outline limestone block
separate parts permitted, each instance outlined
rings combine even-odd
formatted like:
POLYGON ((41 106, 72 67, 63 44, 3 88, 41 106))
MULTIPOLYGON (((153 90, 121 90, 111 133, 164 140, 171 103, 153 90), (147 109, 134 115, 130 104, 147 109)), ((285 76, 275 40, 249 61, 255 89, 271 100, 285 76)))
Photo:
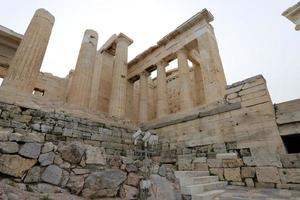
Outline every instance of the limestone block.
POLYGON ((237 168, 224 168, 224 174, 225 180, 231 181, 235 181, 240 182, 242 181, 240 172, 240 168, 239 167, 237 168))
POLYGON ((66 186, 71 192, 72 193, 76 194, 77 195, 82 191, 84 184, 85 177, 83 175, 77 176, 79 175, 74 176, 76 175, 71 175, 68 182, 66 186))
POLYGON ((41 180, 48 183, 52 184, 57 185, 59 184, 62 177, 62 169, 55 165, 51 165, 47 167, 44 171, 41 176, 41 180))
POLYGON ((242 159, 226 159, 224 160, 223 161, 223 165, 224 169, 226 167, 239 167, 243 166, 243 162, 242 159))
POLYGON ((127 185, 123 185, 121 189, 120 190, 120 195, 122 199, 135 199, 137 197, 139 192, 137 188, 135 187, 134 187, 127 185))
POLYGON ((235 153, 218 153, 216 156, 217 159, 237 159, 237 154, 235 153))
POLYGON ((41 153, 47 153, 54 150, 54 152, 57 148, 58 147, 51 142, 46 142, 43 146, 42 151, 41 149, 41 153))
POLYGON ((254 187, 254 182, 252 178, 245 178, 245 182, 247 187, 254 187))
POLYGON ((75 164, 80 163, 80 162, 85 151, 85 149, 83 145, 81 143, 77 142, 73 142, 68 144, 62 143, 60 143, 58 147, 58 150, 61 154, 62 158, 66 161, 71 162, 69 163, 75 164))
POLYGON ((26 143, 20 148, 19 153, 20 155, 30 158, 35 158, 35 159, 39 157, 41 149, 42 144, 36 143, 26 143))
POLYGON ((282 183, 300 183, 300 169, 279 169, 280 177, 282 183))
POLYGON ((41 166, 47 166, 51 164, 53 164, 55 156, 54 152, 47 152, 49 153, 45 153, 40 155, 38 160, 41 166))
POLYGON ((239 186, 245 186, 245 182, 239 182, 233 181, 229 183, 232 185, 239 186))
POLYGON ((223 166, 222 161, 222 159, 207 159, 207 163, 209 167, 214 168, 221 168, 223 166))
POLYGON ((126 181, 126 184, 132 186, 136 187, 140 184, 139 183, 142 178, 143 177, 135 173, 129 173, 126 181))
POLYGON ((196 157, 193 161, 193 163, 206 163, 207 162, 207 158, 205 157, 196 157))
POLYGON ((255 176, 255 171, 256 173, 255 167, 243 167, 242 166, 241 171, 242 178, 249 178, 247 177, 254 178, 255 176))
POLYGON ((191 158, 178 158, 177 160, 178 170, 181 171, 189 171, 193 170, 193 166, 192 163, 193 159, 191 158))
POLYGON ((112 197, 116 196, 120 185, 125 181, 127 177, 125 173, 120 170, 114 169, 110 170, 98 171, 91 174, 86 178, 83 191, 82 190, 82 195, 87 198, 91 198, 91 197, 95 198, 106 197, 112 197))
POLYGON ((275 186, 275 183, 267 183, 259 182, 255 182, 255 187, 258 188, 275 188, 276 184, 275 186))
POLYGON ((24 142, 36 142, 41 143, 45 141, 45 135, 43 133, 33 132, 25 133, 23 134, 15 132, 16 133, 11 133, 9 136, 9 141, 24 142))
POLYGON ((213 144, 213 148, 214 152, 221 153, 226 153, 226 148, 225 143, 220 143, 216 144, 213 144))
POLYGON ((37 161, 34 159, 25 159, 18 155, 2 155, 0 158, 0 171, 1 173, 16 177, 22 177, 27 170, 34 166, 37 161))
POLYGON ((199 163, 195 162, 197 163, 193 163, 193 170, 198 171, 208 171, 208 164, 204 163, 199 163))
POLYGON ((224 177, 224 169, 222 168, 211 168, 210 169, 209 168, 210 174, 215 175, 217 175, 219 178, 220 181, 225 180, 224 177))
POLYGON ((17 153, 19 150, 19 145, 15 142, 0 142, 0 149, 2 153, 17 153))
POLYGON ((7 128, 0 128, 0 141, 8 141, 9 137, 9 136, 13 131, 13 129, 7 128))
POLYGON ((41 167, 37 166, 35 166, 31 168, 28 172, 24 180, 25 183, 36 183, 40 181, 40 175, 42 170, 41 167))
POLYGON ((98 164, 105 165, 106 163, 106 157, 105 150, 104 148, 89 146, 91 145, 86 145, 86 164, 98 164))
POLYGON ((243 157, 243 162, 244 162, 246 166, 256 166, 256 164, 253 157, 249 156, 250 157, 243 157))
POLYGON ((90 170, 89 169, 81 168, 76 168, 71 170, 77 175, 81 175, 90 173, 90 170))
POLYGON ((271 183, 280 183, 280 178, 278 170, 276 167, 256 167, 256 174, 258 182, 271 183))
POLYGON ((281 160, 282 163, 284 168, 300 168, 300 155, 299 153, 297 154, 285 154, 280 156, 281 160))

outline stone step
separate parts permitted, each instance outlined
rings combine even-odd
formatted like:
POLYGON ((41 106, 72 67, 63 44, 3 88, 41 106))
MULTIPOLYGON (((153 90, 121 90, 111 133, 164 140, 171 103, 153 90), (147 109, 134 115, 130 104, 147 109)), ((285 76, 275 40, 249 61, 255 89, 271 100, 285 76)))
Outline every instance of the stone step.
POLYGON ((211 190, 213 191, 202 192, 204 193, 192 195, 192 200, 211 200, 218 195, 224 192, 226 190, 211 190))
POLYGON ((214 182, 218 182, 219 180, 218 176, 205 176, 201 177, 194 177, 192 181, 193 181, 193 184, 201 184, 214 182))
POLYGON ((224 188, 227 184, 227 182, 225 181, 219 181, 215 182, 202 184, 191 185, 181 186, 181 193, 185 195, 190 195, 199 194, 204 192, 213 190, 220 189, 224 188))
POLYGON ((208 176, 209 174, 209 172, 207 171, 175 171, 175 175, 177 179, 178 178, 181 179, 179 178, 192 177, 197 177, 208 176))
POLYGON ((189 185, 204 184, 204 183, 217 182, 219 180, 218 176, 201 176, 199 177, 181 177, 180 180, 180 185, 182 186, 189 185))

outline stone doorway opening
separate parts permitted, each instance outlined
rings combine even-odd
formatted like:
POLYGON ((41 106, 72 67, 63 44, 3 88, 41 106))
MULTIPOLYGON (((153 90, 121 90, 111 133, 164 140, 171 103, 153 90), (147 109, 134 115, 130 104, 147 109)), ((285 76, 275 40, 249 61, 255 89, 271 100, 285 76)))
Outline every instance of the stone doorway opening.
POLYGON ((282 135, 282 139, 286 148, 289 154, 290 153, 300 153, 300 133, 296 133, 298 134, 294 134, 283 136, 282 135))

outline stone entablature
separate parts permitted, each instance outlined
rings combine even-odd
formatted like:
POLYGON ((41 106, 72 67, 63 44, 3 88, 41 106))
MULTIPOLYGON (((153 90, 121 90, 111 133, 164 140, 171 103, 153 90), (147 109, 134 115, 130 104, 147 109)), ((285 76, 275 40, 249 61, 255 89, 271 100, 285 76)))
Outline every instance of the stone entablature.
POLYGON ((300 2, 298 2, 298 3, 284 11, 282 14, 284 16, 295 24, 295 30, 299 31, 300 29, 300 2))

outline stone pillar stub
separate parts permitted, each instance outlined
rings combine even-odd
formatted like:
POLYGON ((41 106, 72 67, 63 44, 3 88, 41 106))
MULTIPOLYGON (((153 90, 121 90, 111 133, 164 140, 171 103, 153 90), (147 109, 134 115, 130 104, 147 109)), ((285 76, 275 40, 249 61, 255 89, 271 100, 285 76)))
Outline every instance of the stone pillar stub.
POLYGON ((166 67, 168 63, 164 61, 160 61, 156 66, 157 66, 157 108, 156 115, 157 113, 157 118, 160 118, 167 115, 168 113, 168 106, 167 91, 166 78, 166 74, 165 67, 166 67))
POLYGON ((146 122, 148 119, 148 78, 150 74, 149 72, 145 71, 143 71, 140 75, 140 80, 139 105, 139 122, 146 122))
POLYGON ((97 46, 98 36, 97 32, 93 30, 86 30, 82 41, 76 65, 71 84, 69 93, 67 99, 67 103, 73 107, 81 109, 87 109, 89 106, 89 102, 90 98, 91 88, 93 73, 93 68, 95 63, 96 55, 96 50, 97 46))
POLYGON ((189 69, 187 55, 187 51, 184 49, 180 49, 182 50, 177 51, 178 69, 179 75, 178 73, 179 78, 180 96, 180 110, 183 111, 193 108, 193 101, 189 74, 189 69))
POLYGON ((128 51, 128 47, 133 41, 125 35, 121 33, 116 40, 116 50, 114 63, 113 68, 112 88, 109 109, 109 115, 115 117, 119 118, 123 118, 125 117, 126 99, 127 77, 127 67, 128 51))
POLYGON ((10 93, 16 92, 18 96, 22 94, 31 96, 37 80, 45 53, 48 45, 49 40, 55 20, 54 16, 44 9, 37 9, 27 29, 15 54, 11 62, 8 70, 7 75, 4 79, 1 89, 3 92, 6 91, 10 93))

